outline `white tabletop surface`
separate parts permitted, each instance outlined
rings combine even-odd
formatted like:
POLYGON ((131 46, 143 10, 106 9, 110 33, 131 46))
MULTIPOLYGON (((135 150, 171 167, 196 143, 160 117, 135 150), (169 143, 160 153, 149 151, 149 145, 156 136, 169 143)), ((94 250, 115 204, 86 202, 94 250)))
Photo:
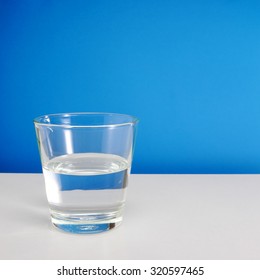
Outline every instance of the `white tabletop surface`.
POLYGON ((113 259, 234 259, 260 259, 260 175, 131 175, 127 196, 127 202, 123 222, 119 227, 108 232, 92 235, 78 235, 60 232, 51 225, 42 174, 0 174, 0 211, 1 215, 0 232, 0 259, 91 259, 95 260, 102 259, 106 260, 113 259))

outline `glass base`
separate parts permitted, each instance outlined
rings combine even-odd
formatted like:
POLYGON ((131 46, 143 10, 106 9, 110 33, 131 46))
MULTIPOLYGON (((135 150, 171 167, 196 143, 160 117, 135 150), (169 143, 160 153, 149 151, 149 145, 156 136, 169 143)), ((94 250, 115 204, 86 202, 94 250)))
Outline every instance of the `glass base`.
POLYGON ((105 213, 99 214, 101 213, 81 214, 74 214, 76 213, 70 214, 66 213, 66 214, 51 211, 51 219, 54 226, 59 229, 66 232, 77 234, 92 234, 101 233, 112 229, 120 225, 122 221, 122 215, 121 211, 119 212, 105 213))

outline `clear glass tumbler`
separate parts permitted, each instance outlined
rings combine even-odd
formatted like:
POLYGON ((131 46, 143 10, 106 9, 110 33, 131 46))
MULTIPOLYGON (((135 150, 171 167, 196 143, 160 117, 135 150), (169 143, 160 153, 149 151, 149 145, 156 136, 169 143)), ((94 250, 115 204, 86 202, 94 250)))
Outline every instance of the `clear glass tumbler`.
POLYGON ((76 233, 96 233, 106 231, 118 226, 121 222, 126 196, 126 189, 131 167, 136 130, 138 119, 132 116, 112 113, 66 113, 62 114, 54 114, 41 116, 34 119, 44 178, 48 202, 50 209, 52 222, 56 227, 65 231, 76 233))

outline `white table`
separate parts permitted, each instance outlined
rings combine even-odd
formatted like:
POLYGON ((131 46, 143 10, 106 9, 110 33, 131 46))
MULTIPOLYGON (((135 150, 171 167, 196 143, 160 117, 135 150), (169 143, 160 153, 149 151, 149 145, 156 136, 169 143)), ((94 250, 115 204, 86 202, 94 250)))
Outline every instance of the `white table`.
POLYGON ((0 259, 103 259, 107 260, 114 259, 260 259, 260 175, 131 175, 124 218, 124 222, 117 228, 105 233, 93 235, 75 235, 59 231, 51 225, 44 186, 43 176, 39 174, 0 174, 0 211, 1 215, 0 232, 0 259))

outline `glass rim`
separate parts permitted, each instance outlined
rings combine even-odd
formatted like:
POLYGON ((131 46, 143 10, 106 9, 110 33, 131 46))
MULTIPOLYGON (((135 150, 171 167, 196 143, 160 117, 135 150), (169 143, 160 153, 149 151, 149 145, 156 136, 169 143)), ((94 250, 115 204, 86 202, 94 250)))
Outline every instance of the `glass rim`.
POLYGON ((133 126, 137 124, 140 120, 136 117, 131 115, 125 114, 116 113, 104 112, 73 112, 69 113, 61 113, 47 114, 39 116, 33 119, 33 121, 35 125, 52 127, 73 128, 96 128, 115 127, 131 125, 133 126), (109 124, 92 124, 94 125, 89 124, 83 125, 85 124, 65 124, 59 123, 61 124, 53 123, 46 123, 43 121, 50 117, 64 117, 81 116, 85 116, 83 115, 88 116, 94 115, 105 116, 111 116, 126 117, 130 119, 132 121, 118 122, 113 123, 109 124))

